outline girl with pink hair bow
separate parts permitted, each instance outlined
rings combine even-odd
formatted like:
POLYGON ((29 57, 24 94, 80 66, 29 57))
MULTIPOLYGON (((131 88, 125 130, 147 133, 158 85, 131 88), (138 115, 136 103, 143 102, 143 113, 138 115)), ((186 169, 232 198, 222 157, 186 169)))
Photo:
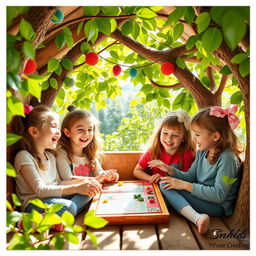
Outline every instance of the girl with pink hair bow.
POLYGON ((161 177, 160 188, 167 202, 178 212, 197 225, 199 234, 205 234, 209 228, 210 220, 210 216, 227 216, 232 215, 239 186, 241 161, 238 157, 242 150, 238 139, 233 131, 239 123, 239 119, 234 115, 238 108, 236 105, 231 105, 225 109, 215 106, 203 109, 196 114, 192 119, 190 127, 192 134, 192 139, 196 144, 198 149, 195 160, 187 172, 183 172, 173 166, 167 167, 162 165, 156 166, 167 173, 167 177, 161 177))

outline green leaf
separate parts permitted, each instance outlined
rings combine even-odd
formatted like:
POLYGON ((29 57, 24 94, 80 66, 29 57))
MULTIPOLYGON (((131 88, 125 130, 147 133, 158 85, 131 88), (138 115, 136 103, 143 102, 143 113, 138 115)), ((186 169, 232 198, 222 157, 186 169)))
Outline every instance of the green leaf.
POLYGON ((30 200, 30 204, 31 203, 40 208, 45 209, 48 207, 47 205, 43 203, 40 199, 32 199, 34 200, 30 200))
POLYGON ((186 93, 183 92, 179 94, 175 99, 172 105, 172 106, 174 110, 179 108, 180 106, 181 108, 182 103, 185 101, 186 93))
POLYGON ((33 39, 35 35, 32 25, 28 22, 26 20, 22 19, 20 23, 19 29, 21 34, 25 39, 30 41, 33 40, 33 39))
POLYGON ((221 74, 226 74, 227 75, 232 74, 232 72, 226 64, 220 71, 221 74))
POLYGON ((25 117, 24 110, 24 106, 23 104, 17 97, 13 96, 11 97, 9 97, 7 101, 7 105, 9 110, 11 111, 13 115, 17 115, 25 117))
POLYGON ((83 25, 84 21, 83 21, 81 22, 80 22, 77 28, 77 35, 79 35, 80 34, 83 27, 83 25))
POLYGON ((247 59, 247 54, 243 53, 240 53, 236 55, 229 61, 233 63, 238 64, 242 63, 243 61, 247 59))
POLYGON ((133 24, 133 28, 131 34, 134 40, 136 40, 140 32, 140 27, 135 21, 133 24))
POLYGON ((205 12, 202 13, 196 18, 195 22, 197 25, 198 33, 200 34, 202 32, 209 26, 211 18, 210 19, 209 13, 205 12))
POLYGON ((234 50, 238 44, 244 37, 246 33, 247 29, 247 25, 245 24, 244 19, 239 12, 237 8, 230 8, 225 14, 223 18, 223 29, 224 39, 227 44, 231 50, 234 50))
POLYGON ((224 16, 224 15, 228 9, 229 7, 216 6, 211 8, 210 13, 212 18, 218 25, 222 25, 222 20, 224 16))
POLYGON ((227 176, 222 176, 222 181, 225 183, 230 185, 231 184, 235 183, 238 178, 230 178, 227 176))
POLYGON ((134 99, 132 101, 131 99, 129 106, 133 107, 138 105, 138 100, 134 99))
POLYGON ((178 66, 182 69, 184 70, 186 67, 186 65, 183 59, 179 57, 176 59, 176 62, 177 66, 178 66))
POLYGON ((163 104, 166 108, 170 109, 171 105, 169 100, 168 99, 164 99, 163 104))
POLYGON ((73 227, 72 226, 73 232, 78 233, 80 233, 84 231, 84 228, 83 227, 78 225, 75 225, 73 227))
POLYGON ((22 138, 22 137, 12 133, 8 133, 7 136, 7 146, 13 145, 14 144, 19 140, 22 138))
POLYGON ((7 161, 6 171, 6 175, 12 177, 16 177, 16 172, 13 166, 8 162, 7 161))
POLYGON ((65 205, 63 204, 51 204, 53 205, 49 205, 48 212, 51 213, 55 213, 59 211, 61 209, 63 209, 61 208, 65 205))
POLYGON ((241 91, 238 91, 233 94, 232 95, 230 99, 230 104, 236 104, 240 105, 240 103, 241 103, 243 99, 241 91))
POLYGON ((98 88, 99 92, 104 91, 108 88, 108 84, 105 80, 104 82, 100 82, 98 85, 98 88))
POLYGON ((222 35, 221 31, 217 28, 208 28, 203 34, 202 41, 202 45, 207 53, 210 53, 217 49, 221 44, 222 42, 222 35))
POLYGON ((121 30, 122 35, 126 35, 125 36, 131 33, 133 28, 133 22, 131 21, 127 21, 122 25, 121 30))
POLYGON ((29 79, 27 80, 28 84, 28 89, 29 93, 35 97, 40 100, 41 96, 41 88, 40 84, 37 80, 31 79, 29 79))
POLYGON ((176 7, 176 8, 168 17, 168 19, 164 25, 165 26, 171 25, 175 25, 179 20, 179 19, 185 15, 187 11, 187 7, 183 7, 183 6, 181 7, 176 7))
POLYGON ((113 33, 117 28, 117 23, 115 19, 110 19, 111 29, 111 33, 113 33))
POLYGON ((94 235, 91 231, 87 230, 86 231, 87 235, 89 236, 92 242, 96 247, 97 245, 97 239, 96 235, 94 235))
POLYGON ((190 36, 186 43, 186 49, 189 50, 193 48, 198 39, 199 38, 195 35, 191 36, 190 36))
POLYGON ((84 31, 87 38, 87 41, 90 41, 98 32, 97 24, 96 24, 95 20, 90 20, 87 22, 86 23, 84 27, 84 31))
POLYGON ((185 21, 189 24, 191 25, 195 17, 195 12, 193 8, 194 7, 187 7, 187 10, 184 16, 185 21))
POLYGON ((156 17, 157 15, 154 11, 149 8, 146 7, 144 8, 139 9, 136 13, 138 17, 143 18, 149 19, 152 18, 156 17))
POLYGON ((98 30, 103 33, 109 35, 111 34, 111 24, 109 19, 107 18, 99 18, 101 19, 96 19, 96 23, 98 27, 98 30))
POLYGON ((69 227, 73 225, 75 220, 74 216, 70 213, 66 211, 62 214, 61 218, 64 222, 64 225, 69 227))
POLYGON ((35 50, 33 45, 30 41, 26 41, 23 43, 22 50, 23 52, 26 57, 30 59, 34 59, 35 57, 35 50))
POLYGON ((61 217, 54 213, 46 213, 44 217, 40 224, 40 226, 51 226, 55 224, 60 224, 61 222, 61 217))
POLYGON ((55 235, 51 241, 51 243, 57 250, 61 250, 63 249, 65 244, 64 241, 63 235, 55 235))
POLYGON ((21 86, 20 78, 18 74, 15 74, 11 72, 7 72, 7 82, 8 88, 11 88, 15 90, 19 90, 21 86))
POLYGON ((66 27, 63 28, 64 33, 64 37, 67 44, 69 48, 72 48, 74 43, 73 40, 72 34, 71 30, 66 27))
POLYGON ((68 58, 63 58, 65 59, 62 59, 61 63, 64 68, 70 71, 73 70, 73 65, 72 61, 68 58))
POLYGON ((42 220, 43 218, 42 214, 37 211, 34 209, 32 209, 31 214, 31 218, 32 222, 36 223, 38 226, 39 224, 42 220))
POLYGON ((95 16, 100 12, 100 8, 99 6, 95 6, 91 7, 87 6, 82 8, 84 9, 83 10, 86 16, 95 16))
POLYGON ((173 29, 173 33, 172 34, 173 40, 175 40, 175 41, 180 38, 181 34, 182 35, 184 31, 184 25, 182 23, 178 23, 178 25, 177 23, 173 29))
POLYGON ((71 232, 67 232, 66 231, 65 236, 67 240, 68 241, 75 244, 79 244, 79 240, 77 236, 75 236, 77 235, 71 232))
POLYGON ((80 48, 82 52, 86 54, 88 52, 91 50, 91 47, 89 43, 87 42, 83 42, 80 48))
POLYGON ((239 71, 242 77, 243 77, 247 76, 250 72, 250 65, 249 58, 248 58, 242 62, 239 66, 239 71))
POLYGON ((117 53, 117 52, 112 50, 112 51, 109 52, 112 57, 117 60, 119 59, 119 57, 117 53))
POLYGON ((49 60, 47 66, 47 68, 48 72, 52 72, 58 69, 59 65, 59 63, 58 59, 54 58, 53 58, 49 60))
POLYGON ((154 98, 154 97, 153 93, 150 93, 146 95, 146 102, 149 102, 153 100, 154 98))
POLYGON ((55 38, 55 42, 56 46, 60 49, 65 45, 66 41, 64 34, 64 32, 60 32, 60 34, 59 32, 55 38))
POLYGON ((94 210, 90 210, 92 211, 87 212, 84 218, 84 224, 90 227, 95 228, 95 229, 104 227, 104 226, 109 222, 104 219, 99 217, 96 217, 94 214, 94 210))
POLYGON ((57 90, 58 88, 58 83, 56 79, 54 78, 50 78, 50 81, 49 82, 51 87, 57 90))
POLYGON ((8 47, 7 50, 7 65, 8 71, 10 71, 14 73, 17 73, 20 65, 20 55, 18 51, 14 48, 12 47, 8 47))
POLYGON ((11 204, 7 199, 6 202, 6 207, 9 211, 13 211, 13 208, 11 204))
POLYGON ((106 16, 117 16, 119 15, 121 10, 120 10, 118 6, 102 6, 101 9, 102 13, 106 16))
POLYGON ((22 217, 22 213, 15 211, 11 211, 13 212, 7 212, 7 220, 6 218, 7 222, 7 226, 8 225, 18 222, 22 217))
POLYGON ((43 82, 41 86, 41 89, 42 91, 48 89, 49 88, 49 84, 48 80, 47 80, 43 82))

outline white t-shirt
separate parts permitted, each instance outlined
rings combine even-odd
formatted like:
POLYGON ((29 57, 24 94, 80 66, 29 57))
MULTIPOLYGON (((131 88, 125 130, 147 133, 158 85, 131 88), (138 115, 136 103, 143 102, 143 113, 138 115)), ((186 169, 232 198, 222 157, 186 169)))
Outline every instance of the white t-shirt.
POLYGON ((64 180, 71 180, 72 176, 94 177, 100 174, 103 170, 99 162, 99 161, 96 160, 96 166, 95 171, 93 171, 89 163, 88 157, 84 156, 82 157, 74 156, 74 161, 72 164, 69 160, 66 151, 62 149, 60 149, 59 151, 58 149, 56 160, 57 158, 57 166, 59 173, 60 177, 64 180))
POLYGON ((57 170, 56 163, 56 159, 54 155, 46 151, 47 160, 43 160, 42 163, 46 169, 44 170, 40 169, 34 157, 26 150, 21 150, 23 151, 18 152, 15 157, 14 166, 16 170, 17 176, 15 179, 16 181, 16 190, 17 194, 22 202, 22 209, 23 211, 28 204, 30 199, 40 198, 61 197, 62 193, 63 186, 59 185, 61 181, 57 170), (32 166, 32 172, 28 183, 26 182, 20 172, 20 168, 25 165, 32 166))

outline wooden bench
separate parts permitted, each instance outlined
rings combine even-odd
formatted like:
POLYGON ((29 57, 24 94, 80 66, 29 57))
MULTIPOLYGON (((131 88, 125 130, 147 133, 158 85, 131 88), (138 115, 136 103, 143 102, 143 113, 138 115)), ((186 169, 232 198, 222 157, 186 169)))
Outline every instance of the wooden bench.
MULTIPOLYGON (((98 249, 105 250, 197 250, 201 249, 212 250, 249 250, 249 241, 248 234, 243 234, 242 230, 229 230, 221 218, 211 218, 210 228, 208 234, 204 236, 199 235, 194 224, 188 221, 183 217, 175 212, 173 209, 169 209, 170 213, 170 220, 168 224, 146 225, 125 225, 107 226, 101 229, 97 229, 87 228, 97 237, 98 249)), ((118 170, 120 176, 120 180, 131 180, 135 179, 132 174, 133 170, 142 152, 105 152, 102 165, 104 169, 109 169, 113 168, 118 170)), ((78 235, 80 243, 78 244, 66 243, 64 249, 91 250, 96 249, 85 232, 78 235)), ((88 208, 76 217, 76 224, 82 225, 84 216, 88 208)))

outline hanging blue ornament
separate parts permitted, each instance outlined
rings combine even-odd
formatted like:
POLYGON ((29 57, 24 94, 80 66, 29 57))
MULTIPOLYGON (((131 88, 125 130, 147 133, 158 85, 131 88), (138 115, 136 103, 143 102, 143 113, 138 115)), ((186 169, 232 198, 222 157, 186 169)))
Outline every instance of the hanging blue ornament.
POLYGON ((63 21, 64 17, 64 16, 63 12, 59 9, 57 9, 57 10, 53 16, 52 17, 51 21, 57 24, 57 23, 61 23, 63 21))
POLYGON ((137 76, 138 72, 136 68, 131 68, 130 71, 130 75, 133 79, 134 78, 137 76))

